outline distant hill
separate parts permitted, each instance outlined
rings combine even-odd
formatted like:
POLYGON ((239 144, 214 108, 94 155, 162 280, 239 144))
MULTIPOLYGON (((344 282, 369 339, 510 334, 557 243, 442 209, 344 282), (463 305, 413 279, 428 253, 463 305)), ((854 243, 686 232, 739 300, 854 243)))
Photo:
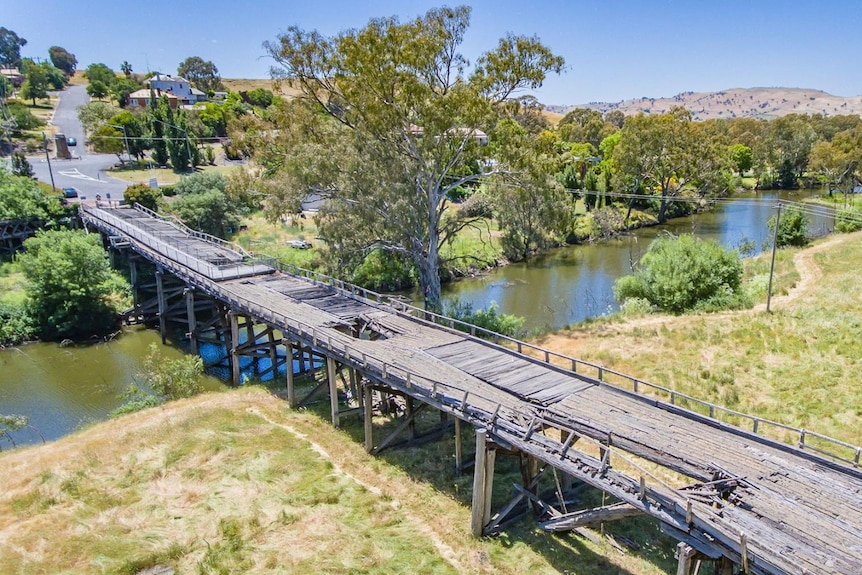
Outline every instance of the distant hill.
POLYGON ((627 116, 642 112, 652 114, 665 113, 675 106, 683 106, 691 112, 695 120, 744 117, 770 119, 793 113, 835 115, 862 114, 862 96, 846 97, 835 96, 819 90, 795 88, 737 88, 708 93, 685 92, 669 98, 638 98, 615 103, 595 102, 574 106, 547 106, 546 110, 557 113, 565 113, 574 108, 590 108, 605 113, 612 110, 622 110, 627 116))

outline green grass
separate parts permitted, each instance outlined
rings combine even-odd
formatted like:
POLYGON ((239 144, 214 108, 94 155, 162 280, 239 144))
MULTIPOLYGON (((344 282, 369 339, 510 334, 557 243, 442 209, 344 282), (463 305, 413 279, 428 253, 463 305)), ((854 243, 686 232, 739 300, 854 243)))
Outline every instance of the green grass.
MULTIPOLYGON (((858 445, 862 444, 862 393, 858 383, 858 358, 862 356, 862 307, 853 288, 862 270, 862 235, 836 236, 843 241, 812 257, 823 276, 812 282, 812 288, 785 305, 773 306, 772 314, 762 310, 688 316, 658 320, 640 317, 628 324, 617 317, 542 338, 542 343, 585 360, 606 364, 620 371, 723 406, 820 433, 858 445)), ((792 260, 801 250, 778 250, 774 288, 776 295, 786 293, 800 280, 792 260)), ((746 261, 746 280, 760 285, 755 302, 764 304, 770 254, 746 261)), ((776 437, 791 442, 799 438, 776 430, 776 437)))
MULTIPOLYGON (((177 172, 170 168, 139 169, 136 165, 125 168, 118 167, 108 171, 109 176, 119 179, 124 180, 130 183, 146 183, 152 178, 156 178, 159 185, 173 185, 177 183, 179 179, 191 172, 177 172)), ((196 171, 214 171, 226 175, 240 168, 233 166, 220 166, 199 166, 196 171)))
POLYGON ((20 271, 20 266, 14 262, 0 262, 0 302, 16 305, 23 305, 26 298, 24 287, 25 280, 23 272, 20 271))

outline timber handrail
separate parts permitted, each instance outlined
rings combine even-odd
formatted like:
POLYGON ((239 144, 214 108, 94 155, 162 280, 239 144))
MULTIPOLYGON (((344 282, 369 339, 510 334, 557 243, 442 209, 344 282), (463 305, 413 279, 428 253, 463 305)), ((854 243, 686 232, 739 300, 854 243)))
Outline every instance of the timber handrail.
MULTIPOLYGON (((284 263, 269 255, 243 252, 250 259, 242 265, 259 264, 331 289, 346 296, 380 304, 396 313, 474 338, 486 335, 485 343, 503 348, 510 352, 515 351, 524 358, 540 362, 566 372, 575 373, 597 385, 603 385, 629 393, 653 402, 656 407, 670 409, 692 418, 704 418, 722 425, 730 425, 774 441, 787 439, 786 431, 797 437, 796 446, 800 449, 860 468, 862 457, 862 447, 832 437, 731 409, 690 395, 625 374, 607 367, 563 354, 453 318, 419 308, 392 296, 384 295, 315 271, 284 263), (750 421, 750 430, 724 420, 721 416, 750 421), (774 437, 763 432, 769 428, 779 431, 774 437), (656 393, 668 399, 666 404, 656 397, 656 393), (596 373, 594 377, 584 374, 583 369, 596 373), (515 350, 502 344, 514 345, 515 350), (699 407, 703 413, 692 408, 699 407)), ((203 276, 214 279, 212 269, 217 266, 206 263, 207 271, 200 270, 201 260, 185 258, 180 249, 172 248, 178 254, 169 258, 203 276)), ((81 205, 82 213, 89 214, 141 241, 131 229, 135 227, 115 217, 111 223, 90 212, 89 208, 81 205)), ((305 327, 311 330, 307 335, 318 343, 313 327, 298 320, 291 320, 267 308, 270 318, 277 316, 288 326, 293 322, 300 330, 305 327)), ((209 286, 200 286, 218 292, 230 303, 251 310, 256 306, 258 314, 265 308, 247 301, 244 305, 221 289, 214 290, 209 286)), ((136 209, 164 220, 169 220, 137 204, 136 209)), ((230 243, 210 235, 221 245, 230 243)), ((437 387, 446 386, 437 381, 437 387)), ((164 244, 169 245, 164 239, 159 238, 164 244)))
POLYGON ((223 239, 216 236, 192 229, 175 216, 167 214, 160 214, 149 208, 138 203, 134 203, 133 208, 155 218, 170 222, 190 236, 211 243, 215 244, 235 252, 245 257, 249 256, 248 252, 238 244, 223 239))

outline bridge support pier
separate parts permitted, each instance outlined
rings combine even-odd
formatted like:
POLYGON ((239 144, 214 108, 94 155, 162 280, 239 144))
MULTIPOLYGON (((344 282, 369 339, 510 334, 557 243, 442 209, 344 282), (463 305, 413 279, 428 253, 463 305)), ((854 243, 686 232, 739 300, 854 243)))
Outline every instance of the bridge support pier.
POLYGON ((472 533, 475 537, 481 537, 484 533, 485 526, 489 523, 491 516, 491 499, 492 495, 496 452, 495 447, 488 447, 487 431, 479 428, 476 433, 476 451, 473 482, 471 527, 472 533))

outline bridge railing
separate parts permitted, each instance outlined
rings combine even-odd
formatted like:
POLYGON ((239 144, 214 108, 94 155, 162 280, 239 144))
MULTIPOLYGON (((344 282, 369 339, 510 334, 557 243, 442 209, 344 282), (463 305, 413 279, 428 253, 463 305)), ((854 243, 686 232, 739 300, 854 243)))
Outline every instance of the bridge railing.
POLYGON ((315 271, 280 262, 277 258, 254 254, 255 260, 280 271, 337 290, 341 293, 388 306, 398 313, 448 329, 478 337, 526 357, 591 380, 598 385, 607 385, 655 401, 656 405, 726 425, 731 425, 758 435, 792 444, 798 447, 859 468, 862 457, 862 447, 822 434, 728 408, 621 372, 604 366, 560 353, 453 318, 432 312, 409 304, 399 298, 378 293, 315 271))
POLYGON ((166 221, 177 227, 182 231, 191 237, 210 243, 218 245, 223 248, 235 252, 244 257, 248 257, 250 254, 238 244, 223 239, 216 236, 195 230, 189 227, 179 219, 172 215, 161 214, 137 203, 133 204, 133 208, 152 217, 166 221))
MULTIPOLYGON (((825 435, 738 411, 631 376, 604 366, 552 351, 530 343, 411 305, 396 297, 380 294, 318 272, 290 264, 284 264, 274 257, 260 254, 249 254, 249 260, 245 265, 260 264, 332 289, 349 296, 384 305, 395 312, 436 326, 482 338, 494 345, 565 372, 575 373, 597 385, 605 385, 645 398, 661 408, 672 410, 681 414, 739 428, 772 439, 794 444, 799 448, 846 463, 858 468, 862 459, 862 448, 825 435)), ((164 239, 160 241, 170 249, 169 257, 199 274, 214 280, 224 279, 217 268, 187 255, 164 239)), ((148 242, 136 228, 113 216, 110 224, 139 241, 148 242)), ((246 302, 242 307, 254 307, 253 302, 246 302)), ((282 321, 297 322, 281 316, 282 321)))

